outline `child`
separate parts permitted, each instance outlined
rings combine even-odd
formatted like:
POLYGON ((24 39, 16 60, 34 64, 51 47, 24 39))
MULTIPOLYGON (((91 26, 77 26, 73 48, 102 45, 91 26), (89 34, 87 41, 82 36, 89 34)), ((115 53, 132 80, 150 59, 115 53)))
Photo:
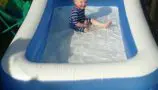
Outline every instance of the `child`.
POLYGON ((89 29, 88 29, 91 24, 104 28, 106 28, 113 22, 110 21, 104 24, 99 22, 94 19, 87 18, 85 15, 85 9, 87 5, 87 0, 74 0, 74 3, 75 5, 72 10, 70 20, 70 27, 74 29, 75 31, 84 32, 88 32, 89 29))

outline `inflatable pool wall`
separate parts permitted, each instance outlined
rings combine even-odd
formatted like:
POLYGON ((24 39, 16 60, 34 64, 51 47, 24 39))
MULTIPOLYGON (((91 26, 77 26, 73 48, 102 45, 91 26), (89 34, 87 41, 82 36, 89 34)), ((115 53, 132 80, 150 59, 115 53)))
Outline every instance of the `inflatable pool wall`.
POLYGON ((72 0, 33 0, 33 2, 29 12, 24 22, 20 28, 14 39, 7 50, 1 62, 0 72, 2 79, 2 85, 4 90, 97 90, 158 90, 158 71, 157 69, 158 65, 157 56, 158 52, 157 47, 153 38, 150 31, 142 11, 141 5, 139 0, 89 0, 89 5, 100 6, 102 5, 107 6, 117 6, 119 10, 120 21, 126 53, 128 60, 121 62, 102 63, 92 64, 72 64, 66 63, 62 64, 52 63, 39 63, 42 57, 47 41, 48 34, 52 18, 54 8, 60 6, 67 6, 72 5, 72 0))
MULTIPOLYGON (((68 6, 73 5, 72 0, 65 0, 67 1, 59 0, 55 0, 51 1, 47 1, 49 2, 46 7, 45 11, 42 17, 41 22, 38 27, 36 32, 32 40, 27 49, 26 56, 29 60, 34 61, 39 60, 36 62, 40 61, 42 56, 47 42, 46 41, 47 39, 52 18, 53 11, 55 7, 68 6)), ((124 6, 123 0, 117 0, 119 1, 111 0, 106 0, 98 2, 99 1, 94 0, 90 0, 88 3, 88 5, 93 6, 115 6, 119 8, 119 12, 120 17, 121 26, 124 42, 127 57, 130 58, 136 55, 137 51, 135 44, 130 31, 130 27, 129 27, 125 11, 124 6)))

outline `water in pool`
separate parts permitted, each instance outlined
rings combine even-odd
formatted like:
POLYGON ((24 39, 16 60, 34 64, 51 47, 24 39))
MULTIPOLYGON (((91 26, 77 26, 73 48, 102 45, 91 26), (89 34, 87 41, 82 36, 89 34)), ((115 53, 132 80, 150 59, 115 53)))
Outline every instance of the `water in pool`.
POLYGON ((90 31, 86 33, 78 32, 74 32, 74 30, 70 29, 69 26, 69 19, 71 11, 72 6, 65 6, 63 7, 59 7, 54 10, 54 14, 52 19, 52 25, 51 25, 46 48, 43 57, 43 62, 50 63, 98 63, 111 62, 122 61, 127 60, 123 43, 119 21, 119 12, 117 7, 107 6, 109 7, 97 6, 99 7, 94 6, 90 6, 86 8, 86 14, 88 17, 97 19, 99 21, 104 23, 108 21, 108 20, 112 20, 112 24, 109 28, 105 29, 94 26, 90 26, 90 31))

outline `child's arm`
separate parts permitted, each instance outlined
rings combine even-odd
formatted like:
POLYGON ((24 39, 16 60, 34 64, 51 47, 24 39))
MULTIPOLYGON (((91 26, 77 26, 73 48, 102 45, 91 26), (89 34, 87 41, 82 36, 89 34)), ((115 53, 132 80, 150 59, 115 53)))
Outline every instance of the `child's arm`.
POLYGON ((81 27, 86 28, 87 26, 87 25, 83 23, 77 22, 79 23, 74 24, 78 27, 80 27, 83 28, 81 27))
POLYGON ((76 25, 75 26, 83 28, 88 26, 84 23, 81 23, 77 21, 78 16, 77 12, 72 12, 71 17, 72 23, 76 25))

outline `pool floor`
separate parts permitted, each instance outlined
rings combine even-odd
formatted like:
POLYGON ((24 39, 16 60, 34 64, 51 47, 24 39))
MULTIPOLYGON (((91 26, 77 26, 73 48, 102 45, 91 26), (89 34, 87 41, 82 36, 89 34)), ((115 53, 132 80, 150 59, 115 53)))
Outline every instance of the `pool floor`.
POLYGON ((112 62, 123 61, 127 60, 123 43, 119 19, 119 12, 117 7, 115 6, 90 6, 86 8, 86 15, 90 18, 94 18, 103 23, 105 23, 110 20, 112 21, 112 25, 106 29, 104 28, 100 28, 92 25, 89 32, 85 33, 79 32, 74 32, 74 30, 70 29, 69 26, 69 19, 72 7, 73 6, 67 6, 63 7, 59 7, 54 10, 54 14, 47 42, 47 45, 44 53, 43 62, 62 63, 99 63, 112 62))

